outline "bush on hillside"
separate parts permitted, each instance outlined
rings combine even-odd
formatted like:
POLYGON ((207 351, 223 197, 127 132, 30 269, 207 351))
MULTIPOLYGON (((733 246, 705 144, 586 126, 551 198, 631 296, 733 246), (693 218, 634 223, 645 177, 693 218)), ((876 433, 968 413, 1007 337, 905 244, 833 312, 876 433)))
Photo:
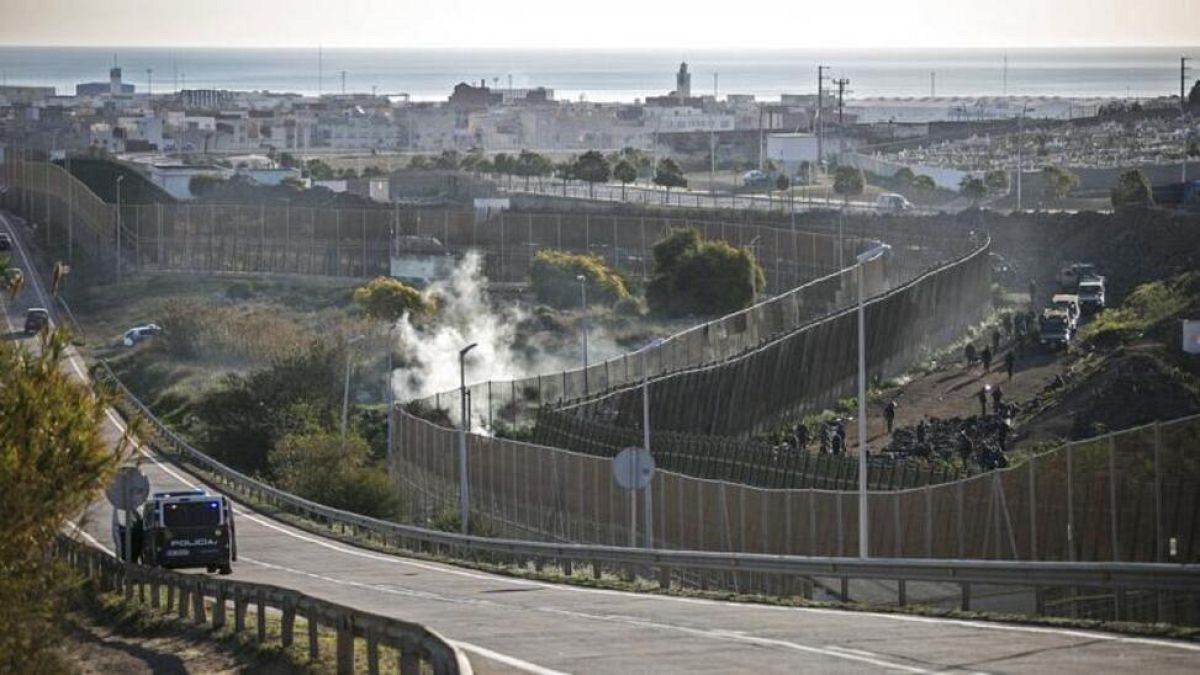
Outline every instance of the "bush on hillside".
POLYGON ((535 255, 530 268, 530 276, 534 292, 539 302, 558 308, 578 308, 581 302, 581 290, 578 276, 586 277, 589 304, 611 305, 629 297, 629 293, 622 277, 605 265, 603 260, 597 256, 548 249, 540 251, 535 255))
POLYGON ((390 519, 400 517, 400 504, 387 480, 386 469, 378 463, 371 462, 366 442, 356 434, 348 434, 344 441, 338 432, 306 430, 287 434, 277 441, 270 453, 270 470, 280 488, 325 505, 372 517, 390 519))
POLYGON ((420 317, 432 314, 435 309, 434 304, 416 289, 394 278, 381 276, 373 279, 355 290, 353 294, 354 302, 364 309, 368 316, 381 321, 394 322, 405 314, 420 317))
POLYGON ((736 248, 723 241, 704 239, 695 229, 679 229, 671 232, 654 246, 654 275, 647 288, 647 302, 652 313, 672 317, 691 315, 719 315, 736 311, 752 304, 755 295, 765 287, 765 277, 762 269, 747 249, 736 248))

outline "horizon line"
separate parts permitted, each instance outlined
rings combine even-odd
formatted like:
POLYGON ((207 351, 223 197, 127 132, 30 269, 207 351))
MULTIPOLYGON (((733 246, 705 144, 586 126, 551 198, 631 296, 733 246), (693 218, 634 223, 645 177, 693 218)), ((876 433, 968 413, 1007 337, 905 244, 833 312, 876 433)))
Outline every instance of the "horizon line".
POLYGON ((829 46, 807 47, 769 46, 661 46, 583 47, 561 46, 508 46, 502 45, 468 46, 437 45, 419 46, 358 45, 354 46, 328 45, 322 43, 290 45, 132 44, 91 44, 85 45, 61 43, 32 44, 0 42, 0 48, 111 49, 174 49, 267 51, 272 50, 307 50, 314 49, 356 51, 379 50, 404 51, 547 51, 586 52, 591 51, 670 52, 682 49, 699 52, 743 51, 747 52, 888 51, 983 51, 1006 50, 1047 50, 1140 49, 1171 50, 1200 49, 1200 43, 1191 45, 1179 44, 1160 45, 1144 44, 1079 44, 1057 45, 1030 44, 1018 45, 982 45, 903 46, 893 45, 869 46, 829 46))

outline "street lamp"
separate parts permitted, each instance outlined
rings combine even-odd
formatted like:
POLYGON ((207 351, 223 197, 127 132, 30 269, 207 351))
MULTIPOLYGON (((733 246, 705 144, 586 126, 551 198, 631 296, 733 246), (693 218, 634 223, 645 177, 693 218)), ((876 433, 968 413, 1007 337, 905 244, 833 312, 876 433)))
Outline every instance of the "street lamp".
MULTIPOLYGON (((651 454, 650 441, 650 412, 649 389, 649 374, 647 358, 648 352, 659 347, 664 343, 664 339, 659 338, 654 340, 640 350, 641 354, 643 377, 642 391, 643 405, 643 442, 645 451, 651 454)), ((645 548, 653 548, 653 527, 652 482, 645 487, 644 509, 645 535, 645 548)), ((636 547, 636 490, 631 490, 631 547, 636 547)))
POLYGON ((866 408, 865 322, 865 301, 864 296, 865 264, 880 258, 892 248, 886 244, 881 244, 857 255, 858 281, 858 428, 859 452, 859 557, 864 559, 869 556, 868 548, 869 532, 867 481, 867 433, 866 408))
POLYGON ((467 435, 469 428, 470 413, 468 403, 468 394, 465 384, 465 358, 468 352, 476 347, 478 343, 472 343, 459 350, 460 380, 460 432, 459 455, 459 482, 460 486, 459 503, 461 534, 469 535, 469 494, 467 448, 467 435))
POLYGON ((580 282, 582 315, 581 319, 582 329, 583 357, 583 375, 585 395, 586 397, 590 392, 588 377, 588 330, 586 313, 588 308, 587 297, 587 277, 582 274, 576 276, 576 280, 580 282))
POLYGON ((121 255, 121 234, 122 228, 121 195, 121 185, 125 177, 124 173, 116 176, 116 199, 117 211, 116 234, 116 258, 117 276, 119 282, 122 274, 121 255))
POLYGON ((387 445, 386 456, 390 461, 393 445, 394 432, 393 428, 394 420, 394 393, 392 383, 392 378, 394 370, 394 333, 398 324, 394 321, 388 329, 387 352, 387 374, 385 380, 386 420, 387 424, 387 445))
POLYGON ((351 365, 351 353, 350 346, 364 339, 365 335, 359 335, 348 340, 346 344, 347 350, 344 383, 343 402, 341 424, 341 442, 342 448, 344 451, 347 433, 348 419, 349 388, 351 365))

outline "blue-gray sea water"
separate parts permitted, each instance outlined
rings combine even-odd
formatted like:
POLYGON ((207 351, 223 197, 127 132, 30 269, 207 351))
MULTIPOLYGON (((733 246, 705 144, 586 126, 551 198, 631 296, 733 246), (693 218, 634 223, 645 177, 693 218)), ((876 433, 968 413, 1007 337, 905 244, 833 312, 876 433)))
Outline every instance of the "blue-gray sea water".
MULTIPOLYGON (((674 73, 683 59, 689 63, 694 95, 713 92, 713 73, 718 73, 718 93, 745 93, 775 100, 782 93, 812 93, 816 91, 817 64, 830 66, 830 76, 850 79, 848 97, 925 97, 932 92, 939 96, 981 96, 1018 95, 1078 97, 1152 97, 1179 93, 1179 56, 1189 53, 1200 55, 1198 48, 906 50, 659 50, 582 51, 534 50, 328 49, 302 49, 224 49, 0 47, 0 80, 8 84, 54 85, 60 93, 73 93, 75 83, 106 80, 114 59, 123 69, 125 79, 143 92, 149 80, 156 94, 181 88, 202 88, 341 93, 343 70, 347 92, 407 93, 415 100, 443 100, 458 81, 485 82, 497 88, 539 86, 553 88, 559 100, 628 101, 674 90, 674 73)), ((1192 68, 1188 86, 1200 73, 1192 68)))

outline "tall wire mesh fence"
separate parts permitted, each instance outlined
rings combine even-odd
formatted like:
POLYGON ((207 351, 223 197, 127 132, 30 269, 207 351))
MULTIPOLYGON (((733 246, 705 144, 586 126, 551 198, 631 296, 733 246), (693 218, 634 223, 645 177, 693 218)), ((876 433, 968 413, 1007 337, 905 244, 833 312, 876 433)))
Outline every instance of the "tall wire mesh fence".
MULTIPOLYGON (((1200 438, 1200 415, 1066 444, 1003 469, 942 484, 895 490, 872 490, 868 497, 869 544, 871 556, 1040 560, 1200 561, 1200 459, 1192 452, 1200 438)), ((631 515, 640 529, 645 497, 620 489, 612 478, 611 459, 506 439, 467 433, 468 479, 472 513, 498 534, 571 542, 623 545, 630 543, 631 515)), ((655 545, 661 548, 811 555, 858 555, 858 494, 851 490, 768 488, 707 479, 661 470, 653 477, 651 510, 655 545)), ((391 476, 414 518, 432 518, 454 509, 458 496, 458 432, 396 410, 395 441, 388 456, 391 476)))

